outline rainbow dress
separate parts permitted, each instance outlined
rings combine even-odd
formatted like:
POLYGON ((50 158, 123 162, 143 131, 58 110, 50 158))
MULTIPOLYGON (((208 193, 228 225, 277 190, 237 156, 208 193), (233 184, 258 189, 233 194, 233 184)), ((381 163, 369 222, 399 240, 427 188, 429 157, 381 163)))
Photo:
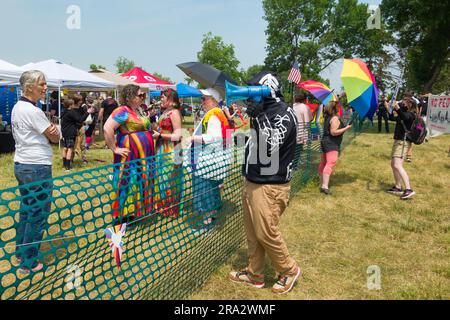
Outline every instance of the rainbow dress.
MULTIPOLYGON (((169 216, 174 218, 178 217, 181 197, 183 190, 182 150, 180 142, 175 142, 165 139, 159 138, 156 143, 155 171, 154 202, 154 206, 156 210, 164 214, 164 216, 169 216)), ((176 110, 172 110, 158 120, 159 129, 161 134, 172 134, 174 130, 170 116, 176 110)))
POLYGON ((115 187, 115 192, 113 195, 113 216, 116 218, 120 217, 139 216, 152 212, 152 179, 153 159, 148 159, 155 154, 150 121, 148 118, 140 116, 128 106, 121 106, 113 111, 111 118, 120 124, 116 131, 116 143, 119 148, 126 148, 130 150, 128 157, 122 157, 118 155, 114 154, 114 161, 115 165, 113 182, 115 187))

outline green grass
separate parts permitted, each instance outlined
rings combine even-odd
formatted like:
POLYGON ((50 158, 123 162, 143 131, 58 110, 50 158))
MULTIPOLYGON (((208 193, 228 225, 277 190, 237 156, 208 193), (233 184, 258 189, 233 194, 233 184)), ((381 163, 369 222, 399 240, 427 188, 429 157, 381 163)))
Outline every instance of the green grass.
POLYGON ((274 271, 266 257, 266 289, 255 289, 227 281, 228 274, 232 269, 246 267, 247 259, 245 246, 228 262, 219 268, 206 283, 204 287, 192 295, 192 299, 388 299, 450 299, 450 195, 448 191, 450 178, 449 135, 434 138, 424 145, 414 146, 413 162, 404 164, 417 195, 411 201, 402 201, 398 197, 385 193, 384 189, 392 185, 393 179, 390 167, 390 153, 392 145, 392 134, 377 134, 373 127, 369 132, 361 134, 343 151, 333 174, 330 185, 333 195, 329 198, 318 193, 318 179, 311 182, 294 197, 281 220, 281 231, 291 253, 299 263, 304 272, 299 282, 290 294, 279 297, 272 294, 269 287, 274 283, 274 271), (367 267, 377 265, 381 270, 381 290, 367 290, 367 267))
MULTIPOLYGON (((450 143, 450 136, 440 136, 421 146, 414 146, 414 161, 405 165, 417 195, 412 201, 402 201, 394 196, 386 194, 383 190, 392 185, 392 175, 389 163, 392 135, 378 134, 372 130, 359 136, 343 151, 331 179, 332 197, 326 197, 318 193, 317 179, 312 181, 293 198, 281 221, 282 233, 291 252, 304 271, 299 283, 289 295, 277 297, 270 292, 270 287, 274 282, 274 272, 267 259, 267 288, 260 290, 250 288, 229 282, 226 277, 232 269, 244 267, 247 261, 245 246, 240 249, 232 249, 237 253, 223 265, 218 261, 211 265, 220 265, 202 288, 194 292, 189 298, 194 299, 444 299, 450 299, 450 199, 448 192, 450 177, 450 157, 446 154, 450 143), (381 291, 371 291, 367 289, 367 267, 377 264, 381 269, 381 291)), ((110 150, 95 148, 88 153, 90 161, 87 167, 82 167, 79 158, 75 163, 75 172, 112 163, 112 154, 110 150), (107 163, 93 162, 94 158, 103 160, 107 163)), ((12 154, 0 155, 0 189, 17 185, 13 172, 12 154)), ((203 271, 192 268, 201 264, 194 264, 189 260, 174 266, 175 277, 189 277, 189 272, 194 272, 193 278, 203 271)), ((194 257, 216 257, 201 251, 213 248, 222 238, 205 239, 206 247, 198 246, 192 253, 194 257)), ((55 147, 53 174, 57 176, 65 174, 61 164, 58 148, 55 147)), ((92 264, 100 247, 94 245, 94 255, 79 256, 86 265, 92 264)), ((234 234, 224 227, 230 237, 234 234)), ((145 236, 141 234, 141 239, 145 244, 145 236)), ((135 297, 124 295, 125 299, 135 297)))

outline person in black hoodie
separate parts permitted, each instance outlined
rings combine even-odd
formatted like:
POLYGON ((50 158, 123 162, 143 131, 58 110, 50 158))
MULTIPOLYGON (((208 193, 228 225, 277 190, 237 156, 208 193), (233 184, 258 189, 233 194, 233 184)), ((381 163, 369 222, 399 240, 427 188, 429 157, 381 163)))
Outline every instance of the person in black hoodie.
POLYGON ((395 185, 386 191, 393 194, 402 195, 399 197, 403 200, 411 198, 416 194, 411 187, 409 177, 403 166, 404 160, 408 150, 411 146, 411 142, 406 140, 406 133, 405 129, 410 129, 415 119, 416 105, 415 101, 409 97, 403 99, 401 104, 394 102, 394 109, 398 115, 397 117, 394 135, 394 143, 391 156, 391 166, 395 181, 395 185), (404 192, 401 188, 403 181, 405 188, 404 192))
POLYGON ((264 276, 264 260, 267 253, 278 275, 278 280, 272 288, 272 292, 278 294, 289 292, 293 287, 300 275, 300 268, 295 260, 290 256, 286 244, 282 238, 279 228, 280 217, 287 207, 293 170, 293 162, 295 154, 297 129, 297 121, 295 113, 284 103, 281 91, 281 83, 274 73, 263 71, 254 76, 247 85, 265 85, 271 89, 271 95, 263 99, 261 103, 247 101, 247 114, 252 118, 251 123, 252 133, 246 148, 243 169, 244 180, 243 197, 243 203, 244 223, 248 245, 249 265, 244 270, 231 272, 229 276, 231 281, 250 285, 256 288, 261 288, 265 287, 264 276))

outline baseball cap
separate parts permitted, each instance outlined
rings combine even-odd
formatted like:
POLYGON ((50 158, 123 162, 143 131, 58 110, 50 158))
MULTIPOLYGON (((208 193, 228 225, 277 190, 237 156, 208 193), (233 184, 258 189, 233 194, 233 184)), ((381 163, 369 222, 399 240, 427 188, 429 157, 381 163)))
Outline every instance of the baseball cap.
POLYGON ((200 92, 205 96, 209 96, 213 97, 218 103, 221 99, 222 101, 220 93, 215 89, 211 88, 206 88, 208 89, 201 89, 200 92))

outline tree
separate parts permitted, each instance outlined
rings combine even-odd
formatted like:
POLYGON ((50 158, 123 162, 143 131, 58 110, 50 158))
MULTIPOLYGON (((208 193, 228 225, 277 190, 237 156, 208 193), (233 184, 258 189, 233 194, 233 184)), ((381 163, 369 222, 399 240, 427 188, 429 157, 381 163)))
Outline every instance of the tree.
POLYGON ((297 60, 303 79, 314 79, 320 81, 324 80, 319 76, 324 59, 319 53, 324 44, 324 40, 323 36, 327 31, 329 27, 327 19, 331 11, 331 1, 325 0, 263 0, 264 18, 268 22, 266 31, 267 39, 267 55, 265 60, 265 64, 268 70, 277 72, 281 81, 285 97, 288 101, 292 95, 289 92, 292 85, 288 83, 287 78, 290 70, 294 61, 297 60))
POLYGON ((263 0, 263 6, 265 14, 264 19, 269 23, 266 31, 267 37, 267 55, 265 63, 269 68, 278 72, 282 77, 283 83, 288 84, 286 79, 293 62, 298 60, 303 79, 312 79, 325 82, 320 76, 321 72, 336 60, 344 57, 349 58, 361 58, 370 64, 373 72, 380 74, 383 79, 388 76, 383 74, 391 63, 391 57, 387 48, 390 38, 390 34, 383 30, 367 30, 366 22, 369 17, 366 4, 358 4, 358 0, 341 0, 337 1, 319 0, 263 0))
POLYGON ((317 78, 318 80, 323 58, 319 56, 319 52, 323 44, 322 36, 328 29, 327 17, 331 11, 330 1, 326 0, 311 0, 307 1, 285 0, 263 0, 263 6, 265 14, 264 18, 268 24, 266 32, 267 36, 267 56, 264 62, 268 68, 279 73, 286 72, 291 68, 293 61, 298 60, 302 74, 308 78, 317 78))
POLYGON ((122 56, 120 56, 116 61, 114 65, 115 65, 117 69, 117 73, 121 74, 126 72, 130 70, 135 67, 135 62, 126 58, 122 56))
POLYGON ((101 69, 106 70, 106 67, 105 67, 101 65, 91 64, 90 66, 90 70, 93 71, 97 71, 95 70, 101 69))
POLYGON ((328 60, 325 66, 340 58, 358 58, 366 62, 369 68, 375 76, 377 80, 378 87, 383 90, 387 86, 391 86, 393 81, 392 77, 388 71, 393 60, 393 55, 390 50, 390 47, 394 42, 392 35, 386 30, 383 24, 380 29, 367 29, 367 21, 369 17, 367 4, 361 4, 356 0, 339 0, 333 7, 329 22, 330 22, 330 29, 325 36, 326 49, 320 53, 328 60))
POLYGON ((398 47, 406 52, 405 57, 406 61, 406 75, 408 86, 414 90, 425 92, 432 92, 434 86, 440 78, 442 72, 448 75, 445 71, 448 67, 450 48, 450 21, 447 16, 450 11, 450 1, 400 0, 383 0, 381 6, 382 13, 387 22, 387 26, 391 32, 395 33, 398 47))
POLYGON ((202 49, 197 53, 198 61, 202 63, 208 64, 222 71, 238 83, 242 83, 242 75, 238 68, 240 62, 235 56, 234 45, 230 44, 229 45, 225 44, 220 36, 213 36, 211 32, 207 32, 209 33, 203 35, 202 45, 202 49))
POLYGON ((242 72, 242 76, 244 81, 247 81, 253 77, 253 76, 262 71, 266 68, 265 67, 264 65, 251 65, 247 70, 242 72))
POLYGON ((170 77, 163 76, 163 75, 155 71, 156 72, 151 73, 151 74, 160 79, 168 82, 173 83, 173 82, 170 78, 170 77))

